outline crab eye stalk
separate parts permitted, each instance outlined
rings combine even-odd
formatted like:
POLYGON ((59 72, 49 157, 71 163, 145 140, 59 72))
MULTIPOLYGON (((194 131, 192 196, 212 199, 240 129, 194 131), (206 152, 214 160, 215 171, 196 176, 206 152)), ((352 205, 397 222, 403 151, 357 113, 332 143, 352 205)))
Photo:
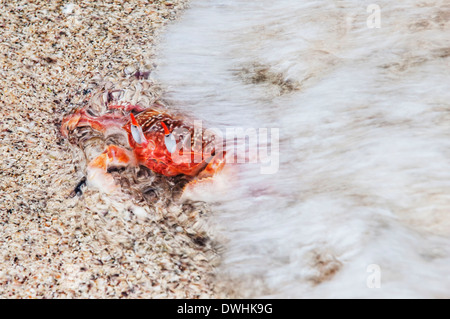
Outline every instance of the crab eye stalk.
POLYGON ((130 128, 131 128, 131 133, 134 140, 137 144, 142 144, 143 142, 141 136, 141 132, 138 127, 132 124, 130 128))
POLYGON ((166 134, 164 138, 165 144, 165 145, 167 149, 170 153, 174 153, 176 150, 177 145, 176 144, 176 140, 172 133, 167 135, 166 134))
POLYGON ((135 142, 140 145, 146 142, 146 139, 142 131, 142 128, 140 127, 133 114, 131 113, 130 115, 131 119, 131 123, 130 128, 132 136, 135 142))
POLYGON ((176 150, 176 140, 173 134, 171 133, 170 132, 168 128, 164 122, 161 122, 161 124, 164 130, 165 134, 164 140, 166 148, 170 153, 174 153, 176 150))

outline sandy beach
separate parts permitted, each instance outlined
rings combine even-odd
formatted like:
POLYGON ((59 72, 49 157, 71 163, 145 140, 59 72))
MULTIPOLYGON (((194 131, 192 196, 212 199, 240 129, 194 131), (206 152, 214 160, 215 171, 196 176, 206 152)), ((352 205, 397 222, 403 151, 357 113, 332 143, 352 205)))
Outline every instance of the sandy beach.
MULTIPOLYGON (((0 298, 361 298, 448 298, 450 289, 450 142, 449 136, 450 5, 446 0, 357 2, 347 1, 238 0, 108 1, 0 1, 0 298), (182 192, 186 176, 167 177, 137 165, 109 167, 107 171, 86 166, 110 144, 130 148, 147 141, 135 123, 128 140, 121 122, 127 111, 107 109, 121 104, 144 107, 159 104, 162 111, 148 126, 157 132, 155 148, 142 156, 136 151, 126 158, 165 168, 166 158, 156 154, 163 141, 170 154, 169 131, 152 125, 165 121, 165 113, 202 121, 203 127, 226 136, 226 168, 206 184, 182 192), (70 128, 67 140, 60 132, 62 119, 81 107, 93 118, 109 112, 107 129, 96 130, 82 124, 70 128), (241 147, 243 162, 233 162, 235 148, 241 147), (88 186, 77 187, 86 178, 88 186)), ((113 150, 108 160, 120 162, 120 155, 113 150)))
POLYGON ((81 196, 73 196, 72 191, 83 176, 83 155, 62 138, 59 128, 63 116, 73 108, 82 106, 105 89, 115 88, 128 90, 130 102, 149 104, 156 100, 162 90, 142 72, 151 72, 154 67, 154 46, 161 31, 185 8, 187 0, 168 1, 110 1, 106 2, 74 1, 1 1, 0 18, 0 226, 0 298, 200 298, 225 297, 213 287, 214 266, 219 260, 216 247, 202 227, 202 216, 208 212, 207 205, 192 203, 179 204, 163 198, 149 205, 130 196, 112 199, 98 191, 86 189, 81 196))

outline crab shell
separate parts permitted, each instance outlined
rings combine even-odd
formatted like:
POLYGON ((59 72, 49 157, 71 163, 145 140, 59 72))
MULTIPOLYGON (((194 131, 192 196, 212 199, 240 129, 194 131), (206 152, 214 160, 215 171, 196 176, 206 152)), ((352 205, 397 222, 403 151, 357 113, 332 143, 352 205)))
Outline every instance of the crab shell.
POLYGON ((132 121, 128 121, 122 128, 127 132, 129 145, 133 149, 137 162, 158 173, 168 176, 174 176, 182 174, 189 176, 195 176, 207 168, 212 170, 211 174, 218 169, 212 166, 219 164, 223 155, 216 151, 215 136, 210 134, 208 136, 202 128, 197 128, 184 122, 180 119, 172 116, 161 110, 155 109, 147 109, 135 116, 137 123, 141 128, 146 140, 143 144, 138 144, 133 137, 131 130, 132 121), (172 154, 167 148, 164 140, 166 135, 162 123, 163 121, 175 138, 177 144, 177 148, 172 154))

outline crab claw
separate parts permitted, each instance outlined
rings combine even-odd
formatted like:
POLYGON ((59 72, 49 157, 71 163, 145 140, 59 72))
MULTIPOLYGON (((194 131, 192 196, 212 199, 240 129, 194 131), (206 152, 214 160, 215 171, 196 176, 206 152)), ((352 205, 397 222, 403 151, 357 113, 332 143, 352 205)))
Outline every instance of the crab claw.
POLYGON ((231 193, 236 187, 236 172, 234 168, 230 166, 222 166, 221 170, 212 176, 204 177, 200 179, 196 178, 184 186, 180 201, 190 200, 195 201, 215 201, 218 195, 227 194, 231 193))
POLYGON ((64 118, 60 129, 63 136, 68 137, 69 131, 73 131, 76 127, 90 127, 95 130, 100 132, 104 132, 110 127, 120 127, 124 125, 127 120, 120 114, 113 113, 109 114, 105 114, 101 116, 96 117, 91 115, 83 108, 77 109, 74 113, 64 118))
MULTIPOLYGON (((224 189, 224 185, 230 184, 227 182, 225 182, 226 177, 218 178, 218 175, 222 175, 226 176, 228 174, 218 174, 224 170, 226 161, 225 156, 227 152, 223 152, 213 156, 206 167, 191 181, 185 186, 183 190, 184 198, 188 198, 196 193, 210 193, 206 190, 213 188, 224 189)), ((193 197, 194 199, 198 194, 193 197)))
POLYGON ((63 119, 62 124, 60 130, 63 136, 66 138, 68 137, 69 130, 74 130, 77 126, 82 114, 81 109, 77 109, 74 113, 68 116, 63 119))
POLYGON ((108 167, 113 166, 126 166, 130 164, 135 164, 134 157, 130 151, 114 145, 109 145, 104 152, 95 158, 88 164, 87 171, 87 178, 89 185, 96 187, 106 193, 111 193, 121 187, 116 184, 112 175, 108 173, 108 167))

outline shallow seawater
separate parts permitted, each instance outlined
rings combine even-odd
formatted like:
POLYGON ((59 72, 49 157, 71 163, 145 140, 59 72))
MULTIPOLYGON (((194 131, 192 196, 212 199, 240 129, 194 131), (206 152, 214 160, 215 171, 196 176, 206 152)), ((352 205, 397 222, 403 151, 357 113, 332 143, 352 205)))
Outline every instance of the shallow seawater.
POLYGON ((222 185, 203 189, 189 197, 210 203, 213 212, 209 220, 214 237, 225 246, 218 277, 240 284, 239 289, 243 296, 260 297, 448 297, 450 290, 450 131, 450 50, 450 6, 444 1, 378 1, 376 5, 366 1, 281 1, 195 0, 181 18, 168 29, 159 48, 159 64, 154 76, 166 89, 165 98, 172 107, 204 120, 204 125, 225 132, 226 128, 261 129, 280 133, 270 144, 267 163, 230 164, 222 185), (274 168, 267 174, 262 174, 262 167, 274 168))

